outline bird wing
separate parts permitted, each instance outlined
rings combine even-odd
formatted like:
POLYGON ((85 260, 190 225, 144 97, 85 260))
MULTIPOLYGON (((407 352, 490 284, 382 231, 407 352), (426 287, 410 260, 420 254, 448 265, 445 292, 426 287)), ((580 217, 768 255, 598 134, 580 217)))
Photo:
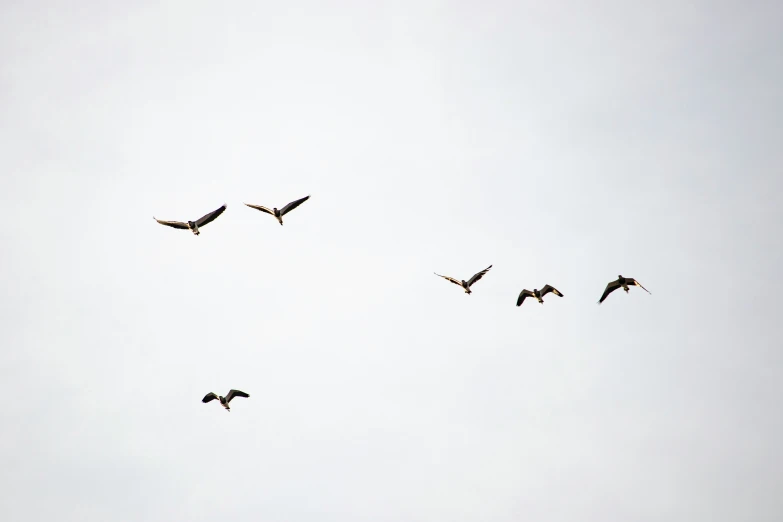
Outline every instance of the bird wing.
POLYGON ((203 403, 207 403, 213 400, 218 399, 218 397, 215 393, 211 392, 207 394, 202 400, 203 403))
POLYGON ((550 285, 546 284, 541 290, 541 297, 545 296, 546 294, 551 292, 558 296, 563 297, 563 294, 555 288, 550 285))
POLYGON ((281 217, 294 209, 310 198, 310 195, 305 197, 291 202, 284 206, 280 211, 281 217))
POLYGON ((170 221, 160 220, 154 217, 153 217, 158 223, 171 227, 179 229, 189 229, 189 227, 187 223, 185 223, 177 221, 170 221))
POLYGON ((196 221, 196 224, 198 227, 202 227, 211 222, 224 212, 228 206, 224 203, 222 206, 214 211, 207 214, 203 216, 196 221))
POLYGON ((598 303, 600 304, 601 303, 605 300, 607 296, 615 290, 620 287, 619 279, 618 279, 607 284, 607 286, 603 294, 598 303))
POLYGON ((249 207, 269 214, 274 215, 274 212, 270 209, 266 207, 258 205, 254 205, 245 203, 245 205, 249 207))
POLYGON ((629 281, 631 281, 634 285, 638 286, 646 291, 651 294, 646 288, 641 285, 638 281, 633 278, 625 278, 629 281))
POLYGON ((517 306, 521 306, 521 305, 524 301, 526 297, 534 297, 534 293, 532 291, 525 289, 523 289, 520 293, 517 300, 517 306))
POLYGON ((462 283, 451 277, 442 275, 436 273, 434 274, 445 279, 449 281, 462 287, 462 283))
POLYGON ((230 402, 231 401, 233 397, 237 396, 238 397, 244 397, 246 398, 250 396, 246 393, 238 390, 231 389, 229 392, 226 396, 226 402, 230 402))
POLYGON ((492 265, 490 265, 490 266, 483 270, 473 275, 467 282, 467 286, 469 287, 476 282, 482 278, 492 267, 492 265))

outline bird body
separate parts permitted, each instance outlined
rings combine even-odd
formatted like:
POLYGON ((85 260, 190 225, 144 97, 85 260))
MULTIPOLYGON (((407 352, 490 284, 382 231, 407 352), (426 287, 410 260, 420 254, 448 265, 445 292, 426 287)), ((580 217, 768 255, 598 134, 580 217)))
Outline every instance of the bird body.
POLYGON ((270 209, 261 205, 245 204, 247 206, 269 214, 276 218, 280 225, 283 225, 282 217, 286 214, 294 209, 310 198, 310 195, 305 197, 291 202, 280 209, 275 208, 270 209))
POLYGON ((532 291, 525 289, 522 290, 519 295, 517 301, 517 306, 521 306, 524 301, 526 297, 532 297, 536 298, 539 303, 544 304, 543 297, 551 292, 558 296, 563 297, 563 294, 559 290, 547 284, 540 290, 536 289, 532 291))
POLYGON ((481 279, 492 267, 492 265, 483 270, 473 275, 468 281, 462 280, 459 281, 453 278, 435 273, 436 275, 445 279, 459 286, 461 286, 466 294, 470 295, 472 292, 470 287, 477 281, 481 279))
POLYGON ((607 284, 606 288, 598 303, 601 304, 607 297, 611 293, 621 287, 627 294, 629 291, 629 286, 637 286, 643 289, 649 294, 652 294, 636 280, 633 278, 621 276, 623 275, 618 275, 618 279, 607 284))
POLYGON ((160 224, 174 228, 191 230, 194 235, 200 235, 199 227, 202 227, 214 220, 226 210, 227 206, 226 203, 219 208, 203 216, 197 220, 184 222, 160 220, 152 216, 160 224))
POLYGON ((231 400, 235 397, 242 397, 247 398, 250 396, 244 392, 237 390, 231 389, 225 397, 217 395, 212 392, 208 393, 202 400, 203 403, 207 403, 213 400, 217 399, 222 407, 223 406, 226 410, 230 412, 230 408, 229 404, 231 400))

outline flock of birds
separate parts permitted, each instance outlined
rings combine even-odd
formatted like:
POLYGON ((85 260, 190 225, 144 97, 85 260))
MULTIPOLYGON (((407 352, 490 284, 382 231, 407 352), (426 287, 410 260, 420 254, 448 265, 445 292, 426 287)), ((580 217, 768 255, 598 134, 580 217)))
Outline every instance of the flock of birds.
MULTIPOLYGON (((615 290, 622 287, 625 292, 629 293, 629 286, 637 286, 650 293, 647 289, 640 284, 636 279, 618 275, 618 279, 607 284, 606 288, 598 303, 602 303, 607 297, 611 293, 615 290)), ((533 290, 523 289, 518 296, 516 305, 520 307, 527 297, 535 297, 540 304, 543 304, 543 297, 550 292, 561 297, 565 296, 561 292, 549 284, 545 284, 542 288, 533 290)), ((472 294, 471 286, 485 275, 492 267, 491 265, 475 274, 469 280, 457 280, 451 277, 442 275, 435 273, 437 275, 463 288, 466 294, 472 294)))
MULTIPOLYGON (((161 220, 153 217, 160 224, 174 228, 189 230, 195 235, 200 235, 200 229, 220 216, 228 206, 226 204, 194 221, 185 222, 161 220)), ((309 195, 286 204, 280 209, 274 207, 270 209, 264 206, 245 203, 248 207, 270 214, 283 226, 283 216, 296 208, 309 199, 309 195)), ((649 294, 651 293, 634 278, 618 275, 617 279, 608 283, 598 303, 602 303, 612 292, 621 287, 628 294, 630 286, 638 286, 649 294)), ((521 306, 527 297, 533 297, 542 305, 544 295, 551 293, 560 297, 564 296, 559 290, 546 283, 541 289, 523 289, 518 296, 516 306, 521 306)), ((435 273, 439 277, 443 278, 461 287, 468 296, 472 293, 471 287, 485 275, 492 267, 492 265, 478 272, 466 281, 435 273)), ((248 394, 239 390, 231 389, 225 397, 209 392, 202 400, 203 404, 217 399, 220 405, 230 412, 229 402, 235 397, 249 398, 248 394)))

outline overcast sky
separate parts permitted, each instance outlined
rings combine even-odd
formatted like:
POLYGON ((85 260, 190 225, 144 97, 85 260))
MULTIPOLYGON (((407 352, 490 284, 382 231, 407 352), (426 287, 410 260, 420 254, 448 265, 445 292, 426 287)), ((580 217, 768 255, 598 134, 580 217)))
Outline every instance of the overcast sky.
POLYGON ((4 521, 278 521, 282 522, 645 521, 779 522, 783 517, 783 314, 780 303, 783 238, 783 8, 779 2, 331 1, 10 2, 0 3, 0 292, 0 380, 6 393, 0 413, 0 518, 4 521), (153 219, 193 220, 225 202, 229 209, 199 235, 158 225, 153 219), (309 193, 313 197, 285 218, 285 226, 242 203, 279 206, 309 193), (620 274, 636 278, 651 291, 616 292, 598 307, 603 287, 620 274), (465 279, 492 263, 493 267, 468 296, 432 272, 465 279), (235 387, 251 395, 232 402, 232 413, 200 400, 209 390, 223 395, 235 387), (518 292, 549 283, 565 294, 514 306, 518 292))

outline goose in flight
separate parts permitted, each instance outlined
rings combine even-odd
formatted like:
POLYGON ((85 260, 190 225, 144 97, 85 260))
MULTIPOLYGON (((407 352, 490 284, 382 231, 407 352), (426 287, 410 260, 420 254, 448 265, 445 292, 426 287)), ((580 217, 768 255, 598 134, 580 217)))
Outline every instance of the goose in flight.
POLYGON ((274 208, 272 209, 259 205, 248 204, 244 203, 249 207, 267 213, 273 216, 277 219, 281 226, 283 225, 282 217, 286 214, 299 206, 310 198, 310 194, 306 197, 290 202, 281 209, 274 208))
POLYGON ((634 285, 638 286, 643 289, 650 294, 652 294, 636 280, 634 278, 626 277, 621 276, 623 275, 618 275, 618 279, 607 284, 606 288, 598 303, 601 304, 607 297, 611 293, 615 290, 621 287, 627 294, 629 291, 629 285, 634 285))
POLYGON ((464 280, 459 281, 453 278, 435 273, 436 275, 462 287, 466 294, 472 294, 470 288, 474 283, 482 278, 492 267, 491 265, 483 270, 473 275, 467 282, 464 280))
POLYGON ((160 220, 152 216, 160 224, 179 229, 188 229, 192 231, 194 235, 200 235, 199 227, 202 227, 211 222, 226 210, 227 205, 223 204, 220 208, 205 215, 195 221, 189 221, 185 222, 160 220))
POLYGON ((202 400, 203 403, 207 403, 215 399, 219 400, 219 402, 226 410, 230 412, 229 402, 235 397, 242 397, 247 398, 250 396, 246 393, 238 390, 231 389, 225 397, 219 396, 212 392, 208 393, 202 400))
POLYGON ((563 297, 563 294, 555 288, 547 284, 540 290, 536 289, 532 291, 525 289, 521 291, 518 297, 516 305, 521 306, 524 301, 526 297, 535 297, 539 303, 543 304, 544 302, 542 298, 547 294, 551 292, 558 296, 563 297))

